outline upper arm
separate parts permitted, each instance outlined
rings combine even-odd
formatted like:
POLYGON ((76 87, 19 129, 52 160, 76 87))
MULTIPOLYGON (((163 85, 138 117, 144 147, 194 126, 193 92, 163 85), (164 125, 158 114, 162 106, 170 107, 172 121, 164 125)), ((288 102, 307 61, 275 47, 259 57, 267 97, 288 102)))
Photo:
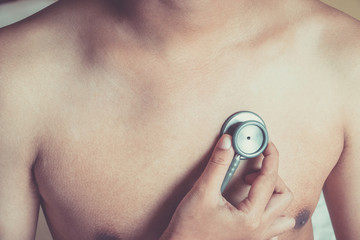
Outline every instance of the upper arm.
POLYGON ((26 86, 19 81, 13 80, 14 76, 12 71, 3 71, 4 65, 0 58, 0 239, 4 240, 11 239, 34 239, 37 221, 39 206, 39 199, 32 171, 32 167, 37 155, 38 142, 37 111, 34 105, 34 99, 30 97, 29 90, 26 86))
POLYGON ((344 132, 344 148, 340 158, 337 164, 329 176, 324 187, 324 193, 337 239, 360 239, 360 179, 360 69, 360 62, 354 73, 352 73, 349 81, 344 79, 343 84, 345 90, 343 102, 344 132))

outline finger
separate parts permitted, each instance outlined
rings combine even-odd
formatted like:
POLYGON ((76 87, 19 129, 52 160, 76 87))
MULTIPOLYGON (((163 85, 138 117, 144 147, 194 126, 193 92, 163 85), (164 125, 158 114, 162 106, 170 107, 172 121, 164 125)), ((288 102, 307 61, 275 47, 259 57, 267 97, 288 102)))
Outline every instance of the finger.
POLYGON ((213 190, 217 192, 220 192, 221 185, 224 178, 232 160, 234 153, 231 143, 231 136, 224 134, 219 140, 206 167, 204 171, 197 182, 209 190, 213 190))
MULTIPOLYGON (((278 177, 277 182, 274 189, 274 192, 269 201, 265 209, 265 211, 263 217, 263 221, 266 222, 270 222, 277 218, 278 217, 283 214, 283 213, 287 208, 289 206, 293 199, 293 195, 291 191, 280 177, 278 177)), ((255 173, 248 174, 245 178, 245 183, 249 185, 252 185, 255 180, 260 173, 258 172, 253 172, 255 173)))
MULTIPOLYGON (((255 211, 257 211, 256 214, 262 215, 263 212, 275 189, 276 184, 278 176, 277 171, 278 173, 278 151, 273 143, 269 143, 263 154, 264 154, 264 159, 262 163, 262 167, 259 174, 254 180, 250 189, 247 200, 247 205, 250 204, 250 206, 246 206, 251 208, 255 211)), ((243 206, 241 202, 239 206, 243 206)))
MULTIPOLYGON (((278 175, 277 182, 274 189, 274 193, 282 193, 290 191, 289 189, 284 182, 280 177, 278 175)), ((258 172, 256 172, 249 174, 245 176, 245 183, 249 185, 252 185, 255 180, 260 174, 259 170, 258 172)))
POLYGON ((274 219, 275 219, 284 213, 284 212, 288 207, 292 201, 293 199, 293 195, 289 188, 288 188, 280 177, 278 177, 278 180, 275 189, 275 191, 268 203, 265 210, 263 217, 263 221, 266 222, 270 222, 274 219))
POLYGON ((260 173, 260 171, 256 171, 258 172, 249 173, 251 174, 246 175, 244 179, 246 184, 250 185, 254 184, 253 183, 260 173))
POLYGON ((270 239, 274 237, 278 236, 284 233, 293 229, 295 225, 295 220, 294 218, 286 217, 278 217, 269 228, 266 234, 266 239, 270 239))
POLYGON ((269 223, 271 223, 275 219, 280 216, 284 214, 285 210, 288 208, 291 203, 293 199, 293 195, 289 191, 288 193, 278 194, 274 194, 270 200, 268 206, 267 206, 263 215, 262 221, 264 224, 269 223))
POLYGON ((278 151, 275 145, 271 142, 270 142, 267 147, 263 152, 264 158, 262 165, 261 172, 263 174, 270 174, 278 171, 279 160, 278 162, 279 155, 278 151))

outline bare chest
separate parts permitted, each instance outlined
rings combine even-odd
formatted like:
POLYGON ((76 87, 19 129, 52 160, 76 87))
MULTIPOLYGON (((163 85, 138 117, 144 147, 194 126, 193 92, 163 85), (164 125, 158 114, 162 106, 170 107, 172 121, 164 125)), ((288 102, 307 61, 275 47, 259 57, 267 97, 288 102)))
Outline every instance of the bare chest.
MULTIPOLYGON (((206 163, 216 140, 222 124, 229 115, 240 110, 249 110, 257 112, 266 122, 270 137, 280 151, 280 175, 294 193, 295 199, 289 210, 290 214, 295 217, 307 210, 310 216, 315 207, 324 181, 336 162, 341 150, 341 133, 337 119, 330 120, 335 113, 330 104, 317 100, 317 90, 312 90, 307 94, 314 100, 308 100, 303 96, 292 96, 293 93, 305 94, 303 85, 298 88, 290 87, 285 91, 268 89, 251 84, 242 89, 239 84, 232 88, 208 88, 212 95, 189 88, 185 91, 175 91, 174 96, 164 96, 160 94, 154 97, 148 92, 141 96, 125 94, 120 105, 113 104, 110 97, 89 98, 88 103, 81 97, 72 105, 68 105, 60 111, 57 123, 52 129, 47 146, 35 167, 35 173, 47 218, 52 230, 59 239, 95 239, 112 234, 127 239, 157 239, 166 227, 176 207, 200 174, 206 163)), ((228 199, 233 202, 240 201, 246 195, 247 187, 241 184, 243 175, 259 167, 262 159, 243 162, 231 184, 228 199)), ((205 88, 198 85, 194 89, 205 88)), ((294 232, 292 236, 296 236, 299 232, 294 232)))

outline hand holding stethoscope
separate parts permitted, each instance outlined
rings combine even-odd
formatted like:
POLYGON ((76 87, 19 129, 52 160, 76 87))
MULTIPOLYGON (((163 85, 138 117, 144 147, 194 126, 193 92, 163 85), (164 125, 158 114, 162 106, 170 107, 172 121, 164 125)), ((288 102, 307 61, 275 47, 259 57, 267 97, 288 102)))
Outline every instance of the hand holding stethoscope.
POLYGON ((232 135, 232 144, 235 151, 234 157, 228 170, 225 177, 221 187, 221 192, 223 192, 234 174, 239 165, 241 160, 253 158, 258 156, 264 151, 268 144, 268 134, 265 125, 264 121, 256 114, 252 112, 246 111, 242 111, 236 113, 232 115, 226 120, 221 129, 220 135, 227 134, 232 135))
POLYGON ((205 169, 190 191, 186 195, 179 204, 166 230, 159 240, 182 239, 237 239, 241 240, 254 239, 260 240, 271 239, 293 229, 296 220, 291 216, 287 216, 286 210, 293 199, 291 192, 278 174, 279 159, 277 149, 273 143, 268 143, 268 136, 264 123, 259 116, 250 112, 238 112, 227 119, 221 131, 221 136, 213 151, 212 155, 205 169), (264 158, 258 175, 249 175, 246 181, 251 186, 247 198, 240 202, 232 204, 222 196, 222 192, 233 175, 241 159, 253 158, 263 152, 264 158))

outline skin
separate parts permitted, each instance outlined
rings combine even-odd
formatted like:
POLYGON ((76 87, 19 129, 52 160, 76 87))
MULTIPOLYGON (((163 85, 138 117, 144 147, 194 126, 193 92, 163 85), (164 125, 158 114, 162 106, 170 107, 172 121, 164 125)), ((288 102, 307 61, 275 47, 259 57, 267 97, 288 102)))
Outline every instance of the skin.
MULTIPOLYGON (((293 200, 282 214, 296 220, 295 228, 277 237, 281 239, 312 239, 311 215, 314 210, 323 187, 337 239, 359 239, 360 214, 357 209, 360 204, 359 148, 360 122, 359 72, 360 60, 360 26, 357 21, 317 1, 307 0, 268 1, 226 0, 227 4, 216 0, 184 1, 78 1, 61 1, 29 19, 0 30, 0 239, 33 239, 40 203, 43 208, 54 239, 158 239, 167 229, 177 206, 192 188, 204 170, 216 141, 222 124, 229 115, 240 110, 250 110, 257 113, 265 120, 270 137, 280 153, 278 174, 293 194, 293 200)), ((237 207, 248 195, 251 187, 244 182, 244 176, 260 170, 263 157, 243 163, 224 194, 225 200, 237 207)))
POLYGON ((220 188, 225 175, 233 157, 234 152, 231 146, 231 136, 225 135, 220 138, 216 146, 207 166, 194 186, 181 202, 176 210, 168 227, 162 236, 160 240, 205 239, 248 239, 274 239, 279 235, 294 228, 295 222, 293 218, 285 216, 283 213, 292 201, 293 195, 278 175, 278 153, 274 144, 270 143, 265 150, 261 170, 246 177, 247 181, 251 186, 248 197, 235 206, 228 202, 221 194, 220 188))

